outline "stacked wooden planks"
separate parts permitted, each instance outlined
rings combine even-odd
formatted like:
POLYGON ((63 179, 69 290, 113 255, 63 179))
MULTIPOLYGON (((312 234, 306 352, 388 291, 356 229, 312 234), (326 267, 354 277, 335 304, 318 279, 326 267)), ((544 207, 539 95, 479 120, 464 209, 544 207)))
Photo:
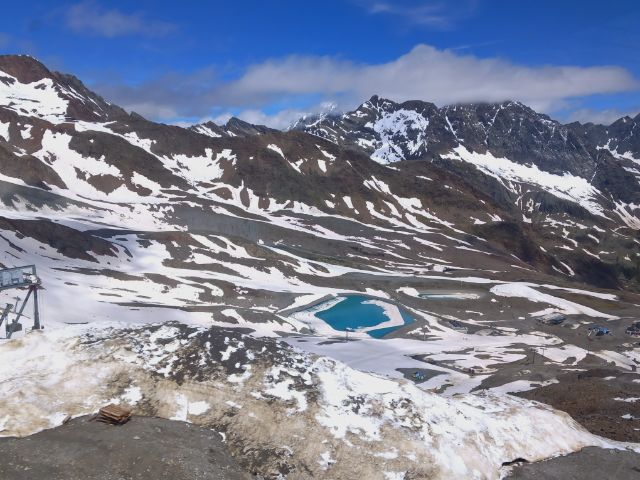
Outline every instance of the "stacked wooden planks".
POLYGON ((110 404, 100 409, 95 419, 98 421, 115 425, 121 425, 129 421, 132 411, 128 408, 113 404, 110 404))

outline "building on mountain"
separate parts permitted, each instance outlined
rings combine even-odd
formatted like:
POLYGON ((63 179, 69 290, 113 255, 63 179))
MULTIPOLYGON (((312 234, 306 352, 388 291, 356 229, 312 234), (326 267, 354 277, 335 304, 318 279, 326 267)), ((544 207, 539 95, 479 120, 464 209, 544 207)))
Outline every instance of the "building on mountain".
POLYGON ((640 337, 640 321, 637 321, 631 325, 626 329, 626 333, 634 337, 640 337))
POLYGON ((538 321, 546 325, 560 325, 566 320, 566 316, 558 312, 554 312, 539 316, 538 321))
POLYGON ((456 320, 453 320, 449 321, 449 324, 452 329, 462 333, 467 333, 468 329, 465 325, 460 322, 456 320))

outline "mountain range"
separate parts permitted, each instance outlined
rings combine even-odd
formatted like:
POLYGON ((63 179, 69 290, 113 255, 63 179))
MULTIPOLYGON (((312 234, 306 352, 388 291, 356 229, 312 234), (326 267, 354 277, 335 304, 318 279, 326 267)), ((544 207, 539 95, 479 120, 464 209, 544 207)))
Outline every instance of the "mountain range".
MULTIPOLYGON (((243 246, 270 258, 250 266, 263 271, 267 264, 282 270, 283 279, 301 270, 317 284, 318 258, 359 270, 364 265, 385 271, 496 270, 508 276, 548 276, 610 288, 638 289, 639 265, 640 187, 640 117, 624 117, 608 126, 575 123, 564 125, 517 102, 439 107, 423 101, 398 103, 375 96, 350 113, 302 119, 285 132, 232 119, 221 127, 210 122, 188 128, 156 123, 126 112, 87 89, 76 77, 51 71, 30 56, 0 56, 0 157, 4 231, 37 239, 64 256, 102 264, 104 259, 126 253, 129 247, 117 241, 115 231, 122 229, 172 248, 168 231, 179 237, 195 227, 236 238, 243 246)), ((5 232, 5 264, 15 257, 16 246, 5 232)))

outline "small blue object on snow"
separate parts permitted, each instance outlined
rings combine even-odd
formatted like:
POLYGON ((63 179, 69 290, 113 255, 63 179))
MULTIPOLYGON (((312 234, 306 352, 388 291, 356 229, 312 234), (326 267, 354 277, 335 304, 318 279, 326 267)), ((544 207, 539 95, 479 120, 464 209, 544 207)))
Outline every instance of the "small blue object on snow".
POLYGON ((588 336, 591 336, 593 334, 596 336, 608 335, 612 334, 608 328, 596 325, 593 325, 588 328, 589 334, 588 332, 588 336))

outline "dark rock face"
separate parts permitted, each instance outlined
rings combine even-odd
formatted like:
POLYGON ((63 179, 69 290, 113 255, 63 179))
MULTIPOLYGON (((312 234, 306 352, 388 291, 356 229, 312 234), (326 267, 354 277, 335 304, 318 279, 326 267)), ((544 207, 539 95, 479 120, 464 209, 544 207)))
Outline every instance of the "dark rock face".
MULTIPOLYGON (((621 155, 628 151, 640 158, 640 126, 636 127, 640 120, 624 117, 608 127, 590 124, 582 125, 578 123, 564 125, 518 102, 506 102, 499 104, 465 104, 437 108, 434 104, 420 101, 408 101, 400 104, 374 96, 354 111, 321 119, 313 118, 298 123, 295 128, 327 139, 338 144, 363 150, 383 163, 405 160, 433 159, 461 146, 472 152, 489 152, 496 157, 505 157, 512 161, 527 165, 535 165, 542 170, 557 175, 567 173, 589 179, 604 165, 608 174, 612 173, 608 162, 614 159, 612 151, 621 155)), ((638 190, 637 184, 629 184, 627 180, 618 180, 609 185, 598 183, 609 191, 638 190)), ((618 163, 614 162, 620 172, 624 172, 618 163)))
POLYGON ((640 149, 640 114, 633 118, 627 116, 620 118, 608 126, 600 125, 589 123, 583 125, 577 122, 567 125, 581 140, 588 144, 597 146, 602 149, 622 155, 628 152, 635 154, 637 159, 640 149))
MULTIPOLYGON (((41 63, 29 56, 2 55, 0 58, 0 70, 14 77, 20 81, 26 83, 36 82, 50 76, 51 72, 41 63)), ((4 79, 1 81, 5 82, 8 81, 4 79)))
POLYGON ((503 246, 507 251, 511 251, 519 258, 532 265, 538 265, 548 263, 546 256, 541 252, 536 243, 531 240, 531 235, 526 232, 522 225, 514 222, 500 222, 491 224, 476 226, 476 232, 481 236, 487 238, 491 238, 494 242, 503 246))
POLYGON ((71 228, 45 220, 17 220, 0 217, 0 232, 12 232, 19 236, 26 236, 48 245, 62 254, 66 257, 96 262, 96 258, 91 254, 115 257, 117 250, 115 246, 109 242, 85 232, 81 232, 71 228))
POLYGON ((479 104, 445 107, 445 113, 460 139, 460 143, 476 151, 487 150, 495 156, 508 158, 519 163, 534 164, 544 171, 561 175, 566 172, 585 177, 591 175, 596 166, 594 160, 570 130, 545 115, 538 114, 528 107, 517 102, 507 102, 499 105, 487 104, 479 104))
POLYGON ((27 185, 38 187, 46 190, 50 189, 49 185, 57 186, 61 188, 65 187, 64 183, 54 169, 40 161, 40 160, 30 155, 25 155, 19 158, 15 155, 4 145, 0 141, 0 172, 11 177, 21 177, 27 185))

